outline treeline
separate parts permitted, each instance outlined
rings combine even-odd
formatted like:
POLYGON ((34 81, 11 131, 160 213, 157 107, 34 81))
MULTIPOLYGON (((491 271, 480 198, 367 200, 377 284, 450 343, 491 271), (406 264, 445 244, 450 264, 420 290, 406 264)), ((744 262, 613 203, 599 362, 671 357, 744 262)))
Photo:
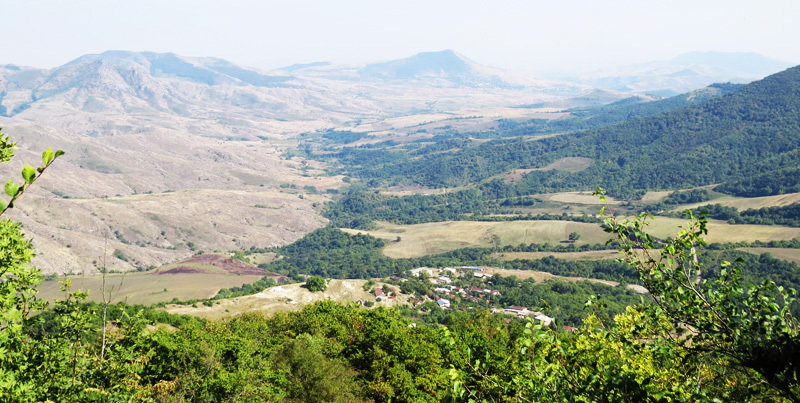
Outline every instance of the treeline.
POLYGON ((713 250, 723 250, 747 247, 785 248, 800 249, 800 238, 794 238, 790 240, 783 240, 761 241, 757 240, 752 242, 745 242, 719 243, 710 243, 707 248, 713 250))
MULTIPOLYGON (((800 289, 800 267, 796 263, 774 258, 768 252, 758 255, 742 251, 735 250, 713 251, 706 250, 702 256, 702 261, 708 269, 703 272, 704 278, 715 279, 719 277, 720 271, 720 263, 724 261, 735 262, 742 268, 741 276, 743 284, 759 284, 766 280, 774 281, 777 285, 789 288, 800 289)), ((794 315, 800 315, 799 306, 794 306, 794 315)))
POLYGON ((501 263, 504 269, 540 271, 562 276, 592 278, 616 281, 621 281, 627 283, 634 283, 638 282, 638 274, 626 264, 613 260, 569 260, 559 259, 551 256, 533 260, 527 259, 518 259, 501 263))
POLYGON ((644 211, 657 213, 669 209, 673 208, 678 205, 703 202, 711 199, 711 193, 704 189, 695 189, 682 192, 677 191, 670 193, 665 200, 658 203, 648 205, 643 208, 644 211))
POLYGON ((251 295, 262 291, 270 287, 278 285, 278 283, 271 277, 266 276, 250 284, 245 284, 239 287, 224 288, 220 289, 216 295, 212 299, 216 300, 219 299, 233 298, 238 296, 251 295))
POLYGON ((492 287, 502 293, 495 299, 500 307, 521 306, 541 311, 545 314, 556 319, 556 323, 562 326, 567 325, 576 327, 581 325, 589 314, 595 313, 605 321, 611 321, 615 315, 623 313, 627 307, 639 304, 642 300, 642 296, 624 287, 615 287, 588 281, 571 282, 561 281, 547 281, 538 283, 530 279, 520 281, 512 277, 503 277, 497 276, 492 283, 492 287), (594 312, 587 308, 587 301, 601 301, 604 305, 602 311, 594 312))
POLYGON ((795 203, 786 206, 766 207, 758 209, 749 209, 741 211, 734 207, 725 206, 718 204, 706 205, 693 209, 693 213, 708 212, 708 217, 726 221, 730 224, 748 224, 771 225, 781 225, 795 227, 800 227, 800 203, 795 203))
MULTIPOLYGON (((101 328, 103 324, 103 309, 105 308, 106 320, 110 323, 119 325, 135 320, 141 324, 150 325, 166 324, 176 327, 184 326, 190 323, 204 324, 205 320, 189 315, 183 315, 171 314, 152 306, 137 305, 129 305, 123 302, 105 305, 101 303, 88 301, 74 301, 74 304, 56 304, 52 309, 41 312, 36 319, 28 324, 26 331, 38 337, 45 337, 56 334, 63 330, 58 320, 59 316, 75 311, 83 312, 86 316, 86 326, 101 328)), ((100 335, 96 333, 86 333, 87 340, 93 342, 100 335)))

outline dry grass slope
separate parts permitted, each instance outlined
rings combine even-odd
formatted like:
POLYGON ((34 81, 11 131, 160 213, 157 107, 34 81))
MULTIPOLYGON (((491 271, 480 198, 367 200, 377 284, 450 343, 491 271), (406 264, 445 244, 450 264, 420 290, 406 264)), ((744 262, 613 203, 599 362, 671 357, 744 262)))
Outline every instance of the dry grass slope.
MULTIPOLYGON (((269 288, 260 293, 252 295, 215 301, 214 306, 208 307, 200 304, 196 307, 177 305, 168 305, 166 311, 177 314, 188 314, 206 318, 217 319, 248 312, 258 312, 270 315, 279 312, 295 311, 310 303, 322 300, 332 300, 345 303, 363 301, 375 301, 376 297, 363 290, 363 286, 366 280, 342 280, 330 279, 328 283, 328 289, 323 292, 310 292, 299 283, 278 286, 269 288)), ((408 303, 408 296, 399 296, 394 299, 382 299, 376 306, 391 306, 408 303)), ((377 282, 376 288, 384 284, 377 282)))

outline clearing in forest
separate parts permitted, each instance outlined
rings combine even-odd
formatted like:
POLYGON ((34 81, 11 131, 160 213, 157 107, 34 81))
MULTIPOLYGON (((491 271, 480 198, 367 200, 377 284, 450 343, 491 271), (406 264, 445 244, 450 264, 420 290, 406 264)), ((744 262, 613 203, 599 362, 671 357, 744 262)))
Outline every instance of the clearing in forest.
POLYGON ((537 243, 566 244, 570 233, 575 232, 581 235, 576 245, 602 243, 610 238, 598 224, 548 220, 530 221, 516 221, 487 222, 479 221, 456 221, 403 225, 380 223, 378 230, 366 231, 347 229, 342 230, 351 234, 364 233, 390 241, 383 251, 386 256, 394 258, 404 258, 419 257, 446 252, 461 248, 472 247, 499 247, 510 245, 537 243))

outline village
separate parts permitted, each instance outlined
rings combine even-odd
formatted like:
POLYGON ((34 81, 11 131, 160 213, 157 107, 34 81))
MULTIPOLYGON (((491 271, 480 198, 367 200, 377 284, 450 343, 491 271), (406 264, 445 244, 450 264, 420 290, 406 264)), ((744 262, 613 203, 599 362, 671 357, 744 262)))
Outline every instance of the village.
MULTIPOLYGON (((441 268, 419 267, 411 270, 405 275, 397 274, 386 279, 388 283, 400 287, 401 292, 412 290, 416 297, 409 300, 409 305, 413 308, 420 307, 431 300, 440 308, 445 310, 454 309, 464 310, 473 309, 477 307, 490 309, 490 313, 513 316, 519 318, 531 318, 538 321, 545 326, 549 326, 554 322, 554 318, 548 316, 542 312, 517 305, 510 305, 503 307, 495 307, 497 298, 501 296, 501 291, 488 287, 492 276, 486 272, 486 268, 474 266, 462 266, 454 268, 448 267, 441 268), (414 287, 408 286, 409 282, 413 282, 419 285, 414 287)), ((385 285, 381 287, 375 287, 372 291, 378 300, 385 299, 393 300, 398 294, 398 290, 393 287, 385 285)))

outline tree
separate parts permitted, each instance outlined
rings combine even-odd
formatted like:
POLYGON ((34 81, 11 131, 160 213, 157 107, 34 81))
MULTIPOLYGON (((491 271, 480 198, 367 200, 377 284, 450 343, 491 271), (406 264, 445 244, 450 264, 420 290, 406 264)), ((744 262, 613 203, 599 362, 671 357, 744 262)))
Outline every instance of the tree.
POLYGON ((311 291, 311 292, 324 291, 327 289, 326 281, 323 277, 319 276, 311 276, 306 280, 305 287, 311 291))
POLYGON ((645 230, 651 215, 644 213, 635 219, 619 221, 612 217, 606 220, 607 232, 613 233, 621 245, 627 262, 636 270, 654 302, 647 311, 650 322, 666 321, 669 326, 661 326, 662 338, 694 354, 700 355, 722 367, 730 367, 740 370, 753 385, 765 383, 777 393, 794 403, 800 401, 800 324, 791 311, 799 309, 796 290, 777 286, 772 280, 765 280, 760 284, 742 285, 738 263, 722 262, 717 280, 709 280, 703 276, 704 271, 711 270, 700 263, 698 248, 706 245, 703 235, 707 234, 707 221, 704 215, 696 217, 687 209, 689 223, 675 238, 664 243, 658 254, 651 251, 657 249, 656 242, 645 230))
POLYGON ((277 368, 285 373, 286 379, 291 381, 287 387, 288 397, 285 401, 292 402, 357 402, 367 400, 360 397, 362 393, 360 386, 356 383, 357 373, 347 363, 339 360, 332 360, 324 355, 325 345, 325 339, 307 334, 302 334, 295 339, 285 343, 283 348, 275 358, 277 368))
POLYGON ((581 236, 579 233, 575 232, 571 232, 568 237, 568 238, 571 243, 574 243, 579 240, 581 236))
MULTIPOLYGON (((29 357, 24 353, 26 345, 23 334, 23 328, 29 317, 30 312, 43 308, 44 304, 35 299, 36 290, 35 286, 41 282, 41 271, 29 265, 34 254, 31 242, 25 238, 20 229, 20 224, 1 217, 4 213, 14 206, 15 201, 31 186, 63 151, 54 152, 48 148, 42 155, 43 166, 34 169, 31 165, 27 165, 21 170, 23 181, 20 185, 11 179, 4 186, 5 193, 10 199, 7 203, 0 198, 0 395, 8 396, 20 401, 32 398, 35 383, 20 380, 21 371, 26 368, 29 357)), ((0 163, 8 163, 13 157, 16 145, 0 132, 0 163)))

